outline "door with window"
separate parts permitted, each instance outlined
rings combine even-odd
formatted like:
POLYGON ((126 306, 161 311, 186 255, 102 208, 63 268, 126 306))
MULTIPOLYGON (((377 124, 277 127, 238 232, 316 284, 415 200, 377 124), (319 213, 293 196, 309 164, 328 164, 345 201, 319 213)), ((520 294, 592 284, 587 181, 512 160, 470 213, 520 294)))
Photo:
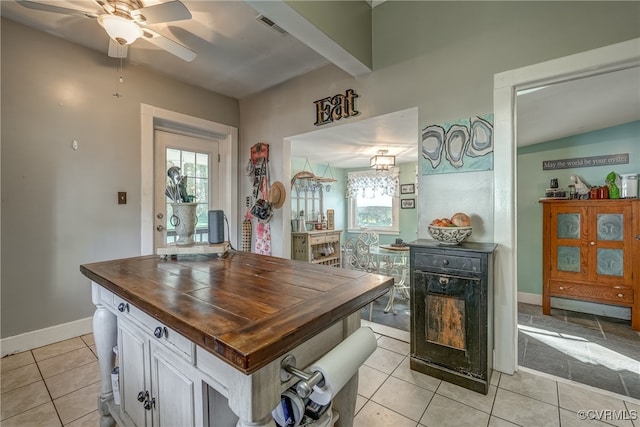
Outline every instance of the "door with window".
POLYGON ((186 186, 187 194, 194 197, 197 207, 196 242, 208 242, 208 210, 219 209, 219 183, 211 179, 218 176, 219 158, 219 141, 215 139, 196 136, 185 135, 159 130, 155 130, 154 138, 154 250, 176 241, 175 228, 171 220, 172 213, 171 200, 165 192, 169 177, 167 173, 168 169, 174 166, 179 167, 182 175, 186 177, 186 186))

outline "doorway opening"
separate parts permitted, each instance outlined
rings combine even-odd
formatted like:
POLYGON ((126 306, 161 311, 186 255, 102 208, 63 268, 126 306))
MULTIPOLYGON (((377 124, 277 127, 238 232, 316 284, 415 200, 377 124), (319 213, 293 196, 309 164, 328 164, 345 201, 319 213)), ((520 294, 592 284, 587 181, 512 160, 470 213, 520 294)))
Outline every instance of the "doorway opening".
MULTIPOLYGON (((396 156, 396 163, 399 167, 400 184, 409 184, 412 191, 405 191, 401 198, 413 201, 415 208, 409 209, 398 209, 400 232, 395 234, 380 234, 380 244, 392 244, 398 237, 408 242, 417 239, 417 195, 419 190, 415 184, 419 145, 419 128, 418 107, 393 112, 289 137, 284 140, 283 162, 291 177, 300 171, 308 168, 307 160, 313 164, 312 171, 316 176, 337 178, 337 182, 329 182, 324 185, 323 194, 323 209, 333 209, 335 216, 335 230, 341 230, 341 247, 345 244, 348 238, 353 237, 355 233, 348 233, 348 201, 345 197, 346 185, 346 171, 370 169, 371 159, 380 150, 388 150, 388 154, 396 156), (403 229, 403 224, 409 224, 413 227, 410 232, 403 229)), ((389 296, 385 295, 374 303, 363 308, 362 318, 368 320, 401 330, 408 330, 409 323, 409 301, 400 295, 394 301, 394 309, 387 309, 389 296)), ((289 197, 282 209, 285 227, 283 234, 283 256, 287 257, 291 254, 290 223, 294 213, 298 213, 296 204, 292 205, 289 197)))
POLYGON ((495 348, 495 367, 502 372, 511 373, 518 369, 518 338, 517 257, 517 227, 518 215, 516 202, 518 173, 517 169, 516 132, 518 126, 516 93, 520 90, 529 89, 546 85, 638 66, 640 62, 640 39, 635 39, 626 42, 519 69, 497 74, 494 81, 495 147, 495 162, 494 175, 496 200, 494 208, 495 233, 494 239, 499 245, 500 260, 495 267, 496 283, 508 284, 495 290, 496 307, 504 307, 496 311, 495 326, 496 342, 506 344, 495 348))

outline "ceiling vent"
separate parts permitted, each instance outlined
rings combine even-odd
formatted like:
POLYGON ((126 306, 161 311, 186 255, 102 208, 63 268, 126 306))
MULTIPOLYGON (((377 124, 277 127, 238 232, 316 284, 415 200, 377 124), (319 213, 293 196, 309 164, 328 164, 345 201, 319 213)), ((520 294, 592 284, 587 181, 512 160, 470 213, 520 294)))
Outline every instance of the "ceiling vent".
POLYGON ((284 29, 279 26, 274 22, 267 17, 263 15, 260 15, 256 17, 257 20, 282 35, 286 35, 287 33, 284 29))

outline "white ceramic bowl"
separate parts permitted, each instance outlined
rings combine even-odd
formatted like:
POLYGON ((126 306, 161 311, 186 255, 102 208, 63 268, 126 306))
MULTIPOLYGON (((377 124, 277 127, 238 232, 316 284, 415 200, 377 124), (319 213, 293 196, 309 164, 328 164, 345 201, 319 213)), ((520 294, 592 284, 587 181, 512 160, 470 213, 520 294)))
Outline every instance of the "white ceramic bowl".
POLYGON ((437 241, 444 245, 457 245, 463 241, 472 234, 472 226, 464 227, 441 227, 429 225, 428 230, 429 234, 437 241))

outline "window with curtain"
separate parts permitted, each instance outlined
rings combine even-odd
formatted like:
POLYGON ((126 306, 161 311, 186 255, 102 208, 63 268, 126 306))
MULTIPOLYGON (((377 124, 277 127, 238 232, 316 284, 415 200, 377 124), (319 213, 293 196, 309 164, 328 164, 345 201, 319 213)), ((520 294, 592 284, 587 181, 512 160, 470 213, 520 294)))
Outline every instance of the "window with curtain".
POLYGON ((381 233, 399 233, 399 172, 397 168, 387 171, 364 171, 348 172, 347 177, 346 196, 348 200, 348 231, 372 230, 381 233))

